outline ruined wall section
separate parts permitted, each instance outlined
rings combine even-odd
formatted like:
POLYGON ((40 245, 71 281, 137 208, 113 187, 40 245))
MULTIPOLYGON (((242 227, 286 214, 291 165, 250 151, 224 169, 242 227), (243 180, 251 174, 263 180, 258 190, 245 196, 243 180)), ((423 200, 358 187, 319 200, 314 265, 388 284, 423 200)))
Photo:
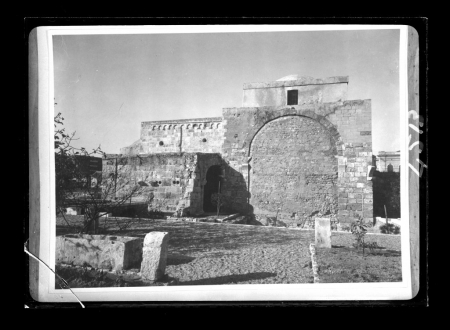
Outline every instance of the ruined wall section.
POLYGON ((136 196, 132 201, 133 203, 146 202, 150 194, 154 194, 154 198, 152 206, 159 209, 163 212, 173 212, 184 204, 187 209, 190 205, 190 195, 194 190, 194 182, 197 157, 195 154, 169 154, 158 154, 135 156, 118 155, 114 158, 103 159, 103 176, 107 177, 116 172, 116 161, 118 177, 117 186, 121 188, 117 193, 119 197, 122 192, 141 181, 147 185, 142 188, 142 195, 136 196))
POLYGON ((141 127, 140 140, 127 147, 121 149, 121 153, 131 155, 152 153, 153 154, 182 152, 193 153, 199 152, 204 153, 213 153, 220 152, 224 137, 223 132, 222 117, 213 117, 211 118, 203 118, 182 120, 156 121, 142 122, 141 127))
MULTIPOLYGON (((203 189, 206 182, 206 174, 209 168, 214 165, 222 166, 228 179, 224 184, 223 189, 227 195, 236 195, 240 193, 239 189, 246 189, 245 184, 236 184, 236 180, 233 180, 233 171, 222 158, 220 154, 214 153, 167 153, 165 154, 149 154, 136 156, 118 155, 111 155, 103 161, 103 177, 107 177, 116 172, 116 163, 117 161, 118 187, 122 187, 124 182, 129 181, 124 190, 144 181, 145 185, 142 189, 142 194, 133 198, 132 203, 146 203, 149 195, 153 194, 154 198, 151 207, 169 213, 179 212, 180 216, 203 214, 203 189)), ((120 190, 117 195, 120 196, 120 190)))
MULTIPOLYGON (((372 220, 373 206, 372 182, 367 179, 367 166, 372 164, 371 113, 371 100, 354 100, 350 101, 308 104, 293 106, 267 107, 223 108, 225 139, 222 150, 222 156, 236 172, 241 174, 248 189, 251 157, 250 147, 255 136, 262 127, 274 119, 285 116, 301 116, 312 119, 327 129, 332 143, 332 151, 337 159, 338 167, 337 171, 338 207, 337 215, 341 222, 350 222, 356 214, 360 214, 367 220, 372 220)), ((242 196, 234 196, 234 201, 240 205, 247 202, 242 196)))

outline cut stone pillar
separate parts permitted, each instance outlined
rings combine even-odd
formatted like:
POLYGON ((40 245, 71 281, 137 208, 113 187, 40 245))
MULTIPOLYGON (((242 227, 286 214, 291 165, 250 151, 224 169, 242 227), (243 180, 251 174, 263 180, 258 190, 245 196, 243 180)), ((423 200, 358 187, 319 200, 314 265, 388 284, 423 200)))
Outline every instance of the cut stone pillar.
POLYGON ((329 218, 315 218, 315 246, 318 248, 331 248, 331 219, 329 218))
POLYGON ((166 263, 167 255, 167 247, 169 236, 167 232, 149 232, 145 237, 143 247, 143 251, 141 267, 141 274, 142 278, 152 281, 156 281, 160 279, 164 276, 165 272, 166 263))

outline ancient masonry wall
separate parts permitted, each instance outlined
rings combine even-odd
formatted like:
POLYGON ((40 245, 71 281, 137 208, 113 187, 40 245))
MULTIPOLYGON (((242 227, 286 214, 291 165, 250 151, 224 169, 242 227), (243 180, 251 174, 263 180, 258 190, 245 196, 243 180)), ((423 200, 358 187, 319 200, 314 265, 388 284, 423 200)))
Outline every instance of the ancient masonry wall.
POLYGON ((132 199, 132 202, 144 202, 150 193, 154 194, 153 206, 158 208, 165 212, 174 212, 185 201, 187 196, 193 189, 194 185, 192 177, 196 167, 196 154, 169 154, 156 154, 140 156, 126 156, 118 155, 117 158, 111 158, 103 160, 103 175, 106 176, 116 172, 116 160, 117 162, 117 170, 119 181, 117 186, 122 187, 127 180, 130 183, 121 189, 123 191, 139 182, 145 182, 146 186, 142 187, 142 194, 132 199))
POLYGON ((203 188, 206 183, 206 174, 209 168, 214 165, 222 166, 229 179, 224 186, 227 195, 243 194, 238 189, 245 189, 245 183, 238 184, 234 178, 233 169, 229 168, 227 164, 222 158, 220 154, 214 153, 167 153, 165 154, 153 154, 137 156, 117 155, 103 160, 103 176, 107 177, 116 172, 116 162, 117 160, 118 185, 123 192, 140 182, 147 184, 141 189, 141 194, 132 199, 132 203, 146 202, 146 198, 151 194, 155 195, 152 206, 165 212, 183 211, 185 216, 203 213, 203 188), (126 181, 130 183, 124 185, 126 181))
POLYGON ((280 208, 278 218, 283 219, 288 218, 294 214, 302 217, 311 215, 317 211, 335 213, 337 209, 337 164, 334 154, 335 147, 326 128, 314 120, 306 117, 298 116, 283 116, 268 122, 256 135, 252 142, 250 150, 251 159, 250 164, 250 183, 251 203, 256 214, 271 212, 280 208))
POLYGON ((204 118, 181 120, 159 121, 150 121, 141 123, 141 130, 140 139, 130 146, 121 149, 120 153, 131 155, 152 153, 153 154, 181 152, 193 153, 197 152, 206 153, 216 153, 221 151, 222 144, 224 139, 223 132, 222 117, 213 117, 211 118, 204 118))
POLYGON ((120 149, 122 154, 142 156, 128 158, 136 180, 149 181, 157 200, 171 200, 166 211, 172 211, 183 208, 193 214, 202 213, 207 170, 214 165, 220 165, 225 175, 222 192, 229 197, 230 211, 273 216, 295 225, 319 213, 333 215, 341 222, 351 222, 357 215, 372 221, 373 213, 373 200, 372 183, 368 178, 368 165, 372 165, 371 100, 347 100, 348 77, 334 77, 322 79, 304 77, 294 80, 244 84, 243 108, 224 108, 222 117, 146 122, 141 123, 141 138, 129 147, 120 149), (287 95, 296 95, 291 90, 298 90, 298 105, 287 105, 287 95))
MULTIPOLYGON (((265 125, 275 119, 286 116, 299 116, 311 119, 318 123, 326 129, 332 146, 328 152, 332 153, 335 159, 334 165, 337 169, 337 180, 334 187, 338 194, 338 208, 337 212, 330 207, 324 211, 336 212, 340 222, 350 222, 358 214, 368 220, 372 220, 373 206, 372 182, 367 179, 367 166, 372 164, 371 119, 371 100, 353 100, 340 102, 310 104, 293 106, 248 108, 229 108, 223 109, 225 136, 222 152, 223 157, 235 171, 241 174, 248 188, 251 192, 252 178, 252 163, 251 146, 256 135, 265 125)), ((302 221, 301 216, 307 216, 323 210, 317 207, 314 209, 307 209, 305 213, 296 216, 291 213, 291 221, 302 221)), ((287 152, 276 156, 280 163, 291 163, 291 154, 287 152)), ((243 196, 233 196, 236 203, 243 204, 244 200, 243 196)), ((295 143, 295 136, 290 136, 287 143, 295 143)), ((277 211, 274 207, 271 212, 265 211, 269 215, 275 215, 277 211)), ((273 177, 283 175, 274 169, 273 177)), ((319 162, 320 158, 312 154, 313 160, 319 162)), ((284 187, 277 187, 273 185, 271 189, 284 189, 284 187)), ((255 202, 250 195, 250 205, 255 202)), ((289 135, 289 129, 282 133, 289 135)), ((299 134, 295 129, 292 133, 299 134)), ((330 205, 334 203, 323 201, 330 205)), ((335 180, 330 178, 331 183, 335 180)))

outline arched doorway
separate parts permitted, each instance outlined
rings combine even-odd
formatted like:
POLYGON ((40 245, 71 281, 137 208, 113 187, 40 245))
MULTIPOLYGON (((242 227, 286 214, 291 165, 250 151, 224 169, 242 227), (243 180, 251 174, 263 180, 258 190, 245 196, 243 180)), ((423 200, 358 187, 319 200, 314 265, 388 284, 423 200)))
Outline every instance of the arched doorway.
POLYGON ((222 184, 222 168, 218 165, 212 165, 208 170, 206 174, 206 184, 204 185, 203 200, 203 212, 215 212, 218 208, 212 203, 211 198, 212 194, 220 192, 222 184), (220 191, 219 189, 220 186, 220 191))
POLYGON ((255 136, 251 144, 250 154, 251 158, 251 168, 249 173, 250 203, 253 207, 255 214, 279 214, 279 218, 287 219, 296 214, 300 216, 310 216, 315 213, 333 213, 337 211, 337 177, 338 168, 335 142, 327 128, 311 118, 299 116, 284 116, 273 120, 264 125, 255 136))

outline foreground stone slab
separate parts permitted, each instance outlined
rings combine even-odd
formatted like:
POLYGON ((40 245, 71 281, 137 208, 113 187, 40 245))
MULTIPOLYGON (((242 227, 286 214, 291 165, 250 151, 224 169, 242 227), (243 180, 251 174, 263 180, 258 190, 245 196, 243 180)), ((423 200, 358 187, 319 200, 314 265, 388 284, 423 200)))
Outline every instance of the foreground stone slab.
POLYGON ((142 251, 143 239, 141 238, 100 235, 66 235, 56 237, 56 264, 65 264, 81 266, 88 266, 99 269, 118 270, 134 268, 139 268, 142 258, 142 251))
POLYGON ((167 232, 151 232, 146 235, 144 240, 143 251, 143 257, 141 265, 141 277, 147 280, 156 281, 162 278, 165 273, 165 269, 166 265, 169 236, 167 232))
POLYGON ((66 214, 69 215, 77 215, 82 213, 81 210, 81 208, 73 207, 69 207, 67 208, 66 209, 66 214))
POLYGON ((315 218, 315 247, 320 248, 331 248, 331 219, 329 218, 315 218))

